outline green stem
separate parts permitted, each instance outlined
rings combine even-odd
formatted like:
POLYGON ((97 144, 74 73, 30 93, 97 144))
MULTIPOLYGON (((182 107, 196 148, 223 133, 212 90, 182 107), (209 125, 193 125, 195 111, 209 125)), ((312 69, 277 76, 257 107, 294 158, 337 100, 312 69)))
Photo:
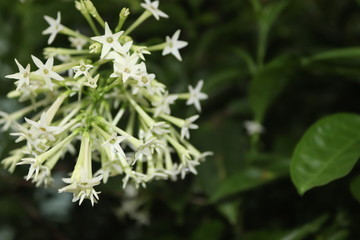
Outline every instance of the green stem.
POLYGON ((127 36, 129 34, 144 21, 152 15, 152 13, 150 11, 146 10, 131 26, 127 29, 123 35, 123 36, 127 36))
POLYGON ((150 46, 146 49, 149 51, 156 51, 163 50, 166 46, 166 42, 163 43, 151 46, 150 46))

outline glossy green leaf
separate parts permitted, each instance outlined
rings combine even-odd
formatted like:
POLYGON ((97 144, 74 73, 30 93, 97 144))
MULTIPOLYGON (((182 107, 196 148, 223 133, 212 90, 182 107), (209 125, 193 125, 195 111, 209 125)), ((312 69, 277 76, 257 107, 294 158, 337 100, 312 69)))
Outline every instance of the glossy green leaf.
POLYGON ((261 123, 265 114, 269 107, 280 93, 283 91, 286 85, 291 78, 295 71, 297 63, 292 57, 287 56, 283 56, 274 60, 265 66, 254 78, 250 85, 249 90, 249 97, 250 103, 255 115, 255 119, 261 123))
POLYGON ((357 176, 353 179, 352 180, 350 184, 350 189, 353 196, 360 204, 360 175, 357 176))
POLYGON ((310 234, 317 232, 323 224, 328 218, 329 217, 324 215, 296 229, 287 234, 279 240, 299 240, 303 239, 310 234))
POLYGON ((317 122, 312 126, 307 131, 297 145, 292 159, 290 172, 292 180, 300 194, 304 194, 308 190, 314 187, 324 185, 349 173, 360 156, 360 116, 355 114, 343 113, 329 116, 322 119, 317 122))

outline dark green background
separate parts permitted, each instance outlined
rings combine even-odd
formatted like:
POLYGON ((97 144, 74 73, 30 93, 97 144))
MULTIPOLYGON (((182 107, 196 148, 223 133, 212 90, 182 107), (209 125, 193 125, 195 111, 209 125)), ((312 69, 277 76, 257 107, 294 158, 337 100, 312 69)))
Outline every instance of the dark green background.
MULTIPOLYGON (((172 56, 162 57, 160 51, 147 58, 148 68, 174 92, 187 91, 187 84, 195 85, 199 79, 204 79, 204 90, 210 98, 202 103, 203 109, 199 122, 200 129, 192 132, 192 142, 202 151, 213 151, 214 155, 198 168, 200 174, 175 182, 156 182, 141 190, 140 196, 145 202, 143 208, 150 212, 150 225, 142 226, 128 218, 120 218, 114 213, 121 205, 122 197, 121 178, 115 178, 101 188, 100 201, 93 209, 87 201, 80 207, 72 203, 70 194, 57 194, 56 189, 37 189, 30 183, 22 179, 27 169, 20 166, 12 176, 4 170, 0 170, 0 239, 100 239, 195 240, 236 239, 255 240, 294 239, 338 240, 345 239, 360 239, 360 205, 351 194, 348 184, 360 169, 359 165, 346 177, 323 187, 313 189, 303 196, 299 196, 289 177, 289 163, 296 143, 310 125, 323 116, 338 112, 360 113, 360 55, 311 61, 313 54, 332 49, 360 46, 360 5, 354 0, 263 0, 258 2, 270 13, 280 5, 284 8, 273 19, 273 23, 267 36, 266 53, 263 60, 257 61, 259 32, 259 19, 256 15, 250 0, 162 0, 159 7, 171 17, 160 21, 151 18, 132 33, 138 42, 158 43, 178 29, 182 30, 180 38, 189 42, 189 46, 181 50, 183 61, 179 62, 172 56), (246 134, 243 123, 260 115, 266 130, 254 146, 246 134), (255 74, 244 55, 252 57, 257 67, 255 74)), ((3 77, 17 71, 14 58, 24 65, 32 60, 30 55, 40 56, 48 38, 40 33, 48 26, 42 15, 55 17, 57 11, 62 11, 62 24, 90 35, 90 29, 71 1, 30 0, 23 4, 13 0, 0 0, 0 111, 12 111, 20 107, 15 101, 5 99, 7 92, 15 88, 12 81, 3 77)), ((93 2, 102 16, 114 29, 120 8, 129 7, 132 13, 126 25, 141 14, 140 1, 98 0, 93 2)), ((8 156, 9 150, 15 147, 8 133, 0 133, 0 151, 2 158, 8 156)), ((180 103, 172 109, 176 116, 186 117, 195 114, 195 110, 180 103)), ((63 161, 55 170, 60 173, 70 171, 72 165, 63 161)), ((68 46, 67 37, 58 35, 53 46, 68 46)), ((270 23, 272 18, 264 13, 262 24, 270 23)))

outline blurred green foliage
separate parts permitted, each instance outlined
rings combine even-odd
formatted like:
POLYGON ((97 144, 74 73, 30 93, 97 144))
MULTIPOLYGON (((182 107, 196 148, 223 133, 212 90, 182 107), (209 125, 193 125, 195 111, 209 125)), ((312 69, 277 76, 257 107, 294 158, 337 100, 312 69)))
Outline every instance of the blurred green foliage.
MULTIPOLYGON (((360 239, 359 174, 360 167, 358 162, 348 176, 323 187, 311 190, 301 197, 291 183, 289 165, 295 146, 309 126, 321 117, 338 112, 360 112, 358 101, 360 90, 360 4, 354 0, 333 1, 323 0, 229 0, 225 2, 213 0, 161 0, 160 7, 171 19, 158 21, 152 19, 146 22, 141 32, 134 32, 136 39, 157 42, 178 29, 182 29, 181 38, 189 42, 189 46, 181 50, 184 62, 180 63, 174 58, 155 53, 150 56, 150 69, 174 91, 183 91, 203 77, 205 81, 204 90, 211 97, 204 103, 199 129, 193 135, 194 144, 204 151, 213 151, 214 155, 201 165, 197 176, 190 176, 181 181, 155 183, 141 190, 142 207, 150 213, 150 224, 140 225, 129 217, 121 218, 116 213, 122 202, 121 179, 113 179, 103 187, 99 204, 92 208, 88 205, 76 206, 66 194, 57 194, 55 189, 37 189, 30 183, 23 180, 24 170, 20 166, 12 176, 1 169, 0 176, 0 239, 146 239, 150 240, 205 239, 285 240, 302 239, 360 239), (248 137, 243 126, 244 120, 258 120, 266 129, 265 134, 248 137)), ((15 102, 6 99, 7 92, 14 87, 11 80, 2 77, 16 71, 15 56, 21 62, 30 62, 30 54, 40 56, 48 38, 40 35, 47 25, 42 15, 55 16, 57 11, 62 11, 62 24, 91 35, 90 29, 70 1, 28 0, 24 3, 12 0, 1 0, 0 5, 0 110, 11 111, 19 107, 15 102)), ((120 10, 124 6, 131 8, 130 22, 141 14, 140 0, 93 0, 99 12, 114 27, 120 10)), ((0 152, 3 159, 14 146, 8 133, 0 133, 0 152)), ((56 42, 60 47, 68 44, 65 36, 58 36, 56 42)), ((173 111, 183 113, 183 106, 177 105, 173 111)), ((63 168, 70 167, 65 162, 63 168)))

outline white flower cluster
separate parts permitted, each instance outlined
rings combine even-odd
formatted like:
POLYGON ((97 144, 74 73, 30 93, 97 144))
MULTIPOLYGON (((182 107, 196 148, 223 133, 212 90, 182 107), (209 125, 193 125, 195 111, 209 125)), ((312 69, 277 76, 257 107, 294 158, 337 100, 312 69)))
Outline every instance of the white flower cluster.
POLYGON ((15 59, 19 72, 5 77, 16 80, 16 90, 9 93, 7 97, 16 98, 21 102, 29 102, 29 106, 10 114, 0 111, 0 122, 3 126, 3 130, 14 129, 13 135, 17 137, 16 142, 25 142, 24 146, 15 150, 1 163, 12 173, 17 165, 30 165, 26 179, 34 182, 38 186, 51 184, 52 180, 51 174, 58 161, 78 152, 76 163, 70 177, 63 180, 67 185, 58 191, 73 193, 73 200, 82 203, 84 199, 90 199, 92 206, 99 198, 99 192, 93 188, 102 182, 106 183, 111 176, 122 175, 124 189, 130 180, 137 186, 145 186, 147 182, 160 179, 176 179, 179 174, 183 179, 188 172, 197 174, 195 167, 211 152, 202 153, 189 143, 190 134, 189 130, 199 128, 194 122, 198 115, 183 119, 171 115, 171 106, 177 100, 185 100, 187 105, 194 105, 197 110, 201 112, 200 101, 206 99, 207 95, 201 91, 203 84, 202 79, 196 87, 189 86, 189 93, 170 94, 165 85, 157 80, 155 74, 148 72, 144 55, 161 49, 164 55, 171 53, 181 61, 179 50, 188 44, 179 40, 180 30, 160 44, 152 46, 140 46, 128 35, 145 20, 153 15, 157 20, 168 15, 158 9, 159 2, 146 0, 142 5, 144 13, 126 29, 122 30, 125 21, 129 14, 129 9, 125 8, 121 10, 117 27, 112 31, 108 23, 103 20, 90 0, 81 0, 76 2, 76 7, 86 19, 96 36, 88 37, 61 24, 61 14, 58 12, 56 20, 46 15, 45 20, 51 25, 42 33, 50 35, 48 44, 52 43, 58 34, 68 35, 72 48, 45 48, 44 53, 46 60, 45 64, 36 56, 31 56, 37 69, 31 72, 31 65, 27 64, 25 68, 15 59), (93 172, 93 162, 99 162, 100 168, 93 172), (54 66, 55 59, 63 62, 54 66), (98 26, 104 29, 99 31, 98 26))

